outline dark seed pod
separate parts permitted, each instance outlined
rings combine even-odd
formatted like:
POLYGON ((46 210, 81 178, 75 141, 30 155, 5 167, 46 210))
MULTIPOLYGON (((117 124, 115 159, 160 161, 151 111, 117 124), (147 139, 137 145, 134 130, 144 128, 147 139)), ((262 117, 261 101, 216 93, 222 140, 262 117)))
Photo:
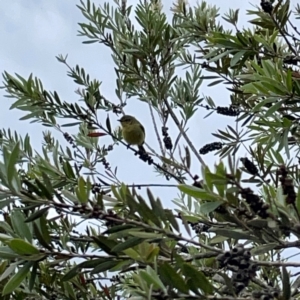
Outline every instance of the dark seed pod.
POLYGON ((232 254, 235 255, 241 255, 244 251, 244 250, 243 246, 237 246, 232 249, 232 254))
POLYGON ((254 163, 250 161, 247 157, 240 159, 246 169, 249 173, 253 175, 257 175, 258 173, 258 169, 254 164, 254 163))
POLYGON ((280 294, 281 293, 277 290, 273 290, 271 293, 271 294, 274 298, 278 298, 280 294))
POLYGON ((226 251, 224 254, 225 258, 229 258, 233 256, 232 255, 230 251, 226 251))
POLYGON ((243 254, 243 258, 247 260, 249 260, 251 257, 251 252, 247 250, 245 250, 243 254))
POLYGON ((248 266, 248 268, 249 272, 253 272, 251 273, 258 271, 258 266, 252 263, 248 266))
POLYGON ((239 293, 245 288, 245 284, 241 282, 239 282, 234 285, 236 290, 236 293, 239 293))
POLYGON ((203 155, 213 151, 222 149, 223 145, 223 144, 219 142, 215 142, 213 143, 207 144, 200 149, 199 152, 199 153, 203 155))
POLYGON ((245 273, 244 272, 240 272, 238 271, 237 273, 233 273, 232 278, 231 277, 232 281, 240 282, 244 282, 243 281, 246 277, 245 273))
POLYGON ((240 112, 239 109, 232 106, 228 107, 222 107, 218 106, 217 109, 217 113, 220 114, 230 116, 238 116, 240 112))
POLYGON ((231 265, 238 266, 240 265, 241 259, 240 257, 236 257, 232 259, 231 258, 230 263, 231 265))
POLYGON ((169 136, 165 136, 163 139, 163 141, 167 150, 171 150, 173 147, 172 141, 170 137, 169 136))
POLYGON ((271 13, 273 9, 272 3, 270 1, 262 0, 260 4, 261 4, 261 8, 262 8, 264 12, 271 14, 271 13))

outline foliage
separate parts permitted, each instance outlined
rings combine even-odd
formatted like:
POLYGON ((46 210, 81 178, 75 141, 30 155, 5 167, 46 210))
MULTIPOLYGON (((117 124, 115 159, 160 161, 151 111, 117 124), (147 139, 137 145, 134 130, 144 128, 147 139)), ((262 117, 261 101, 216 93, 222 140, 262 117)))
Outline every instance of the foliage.
MULTIPOLYGON (((285 299, 297 299, 299 295, 299 262, 285 256, 283 250, 300 247, 300 201, 298 160, 300 136, 299 127, 300 75, 298 71, 300 33, 294 25, 289 1, 262 1, 261 6, 247 12, 251 19, 249 28, 240 28, 238 24, 239 11, 231 10, 221 18, 217 8, 203 1, 193 8, 184 0, 177 0, 172 7, 172 19, 169 23, 159 0, 141 1, 137 6, 127 6, 125 0, 96 6, 88 0, 82 0, 78 7, 87 21, 80 24, 79 35, 85 38, 85 44, 100 43, 111 50, 117 80, 115 93, 118 100, 114 102, 101 93, 101 82, 90 78, 84 68, 68 66, 67 58, 61 55, 56 58, 68 68, 68 74, 78 86, 76 101, 70 103, 61 99, 57 92, 47 91, 40 80, 32 75, 28 78, 3 72, 4 87, 8 97, 13 99, 12 109, 19 109, 26 113, 22 119, 40 123, 48 128, 44 133, 44 142, 41 153, 31 148, 30 135, 23 137, 14 132, 2 130, 0 144, 3 158, 0 164, 0 205, 4 217, 0 224, 0 282, 3 299, 285 299), (151 191, 151 185, 128 184, 120 181, 116 167, 109 162, 109 153, 119 145, 128 156, 133 152, 161 176, 162 186, 179 190, 175 210, 168 209, 165 203, 151 191), (123 142, 120 130, 111 128, 110 116, 124 114, 129 98, 144 102, 149 109, 153 126, 160 150, 148 148, 146 155, 123 142), (216 140, 197 150, 187 128, 199 110, 204 108, 219 115, 221 119, 234 118, 236 127, 229 125, 212 134, 216 140), (228 107, 217 106, 211 96, 200 96, 200 87, 205 84, 216 89, 224 85, 230 93, 228 107), (222 159, 212 168, 203 157, 213 150, 222 159), (98 144, 104 134, 111 137, 112 144, 98 144), (53 136, 54 129, 66 140, 67 146, 53 136), (105 111, 109 116, 103 123, 99 118, 99 113, 105 111), (193 175, 191 170, 195 165, 202 173, 193 175), (77 134, 67 133, 70 126, 76 128, 77 134), (141 196, 137 189, 146 188, 146 196, 141 196), (248 156, 240 158, 240 149, 246 150, 248 156), (175 130, 176 134, 169 134, 167 125, 175 130)), ((294 15, 299 19, 300 5, 295 8, 294 15)))

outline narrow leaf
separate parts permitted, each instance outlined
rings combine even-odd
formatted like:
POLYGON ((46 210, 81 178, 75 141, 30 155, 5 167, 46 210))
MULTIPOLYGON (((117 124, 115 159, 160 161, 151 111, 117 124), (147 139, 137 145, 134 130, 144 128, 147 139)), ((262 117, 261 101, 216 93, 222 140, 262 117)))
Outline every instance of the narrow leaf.
POLYGON ((34 263, 35 262, 27 261, 22 268, 12 277, 10 279, 6 284, 3 289, 2 295, 6 295, 14 291, 22 282, 26 277, 31 267, 34 263))

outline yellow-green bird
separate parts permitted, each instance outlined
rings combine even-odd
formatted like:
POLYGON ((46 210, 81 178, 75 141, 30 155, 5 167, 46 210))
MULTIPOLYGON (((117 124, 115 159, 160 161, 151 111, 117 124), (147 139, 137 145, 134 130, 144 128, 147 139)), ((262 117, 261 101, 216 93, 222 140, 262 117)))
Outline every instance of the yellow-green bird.
POLYGON ((146 152, 143 146, 145 139, 145 130, 143 126, 135 117, 129 115, 125 115, 119 120, 117 120, 121 123, 122 129, 122 134, 125 141, 130 145, 137 145, 140 151, 142 152, 146 152))

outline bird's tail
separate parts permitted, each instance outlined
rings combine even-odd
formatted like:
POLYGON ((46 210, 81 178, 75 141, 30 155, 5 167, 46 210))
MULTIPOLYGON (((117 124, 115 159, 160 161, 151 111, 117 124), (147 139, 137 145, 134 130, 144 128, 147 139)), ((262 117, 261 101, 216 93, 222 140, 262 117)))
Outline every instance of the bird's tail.
POLYGON ((146 153, 146 151, 144 147, 142 146, 144 145, 138 145, 138 148, 141 153, 146 153))

